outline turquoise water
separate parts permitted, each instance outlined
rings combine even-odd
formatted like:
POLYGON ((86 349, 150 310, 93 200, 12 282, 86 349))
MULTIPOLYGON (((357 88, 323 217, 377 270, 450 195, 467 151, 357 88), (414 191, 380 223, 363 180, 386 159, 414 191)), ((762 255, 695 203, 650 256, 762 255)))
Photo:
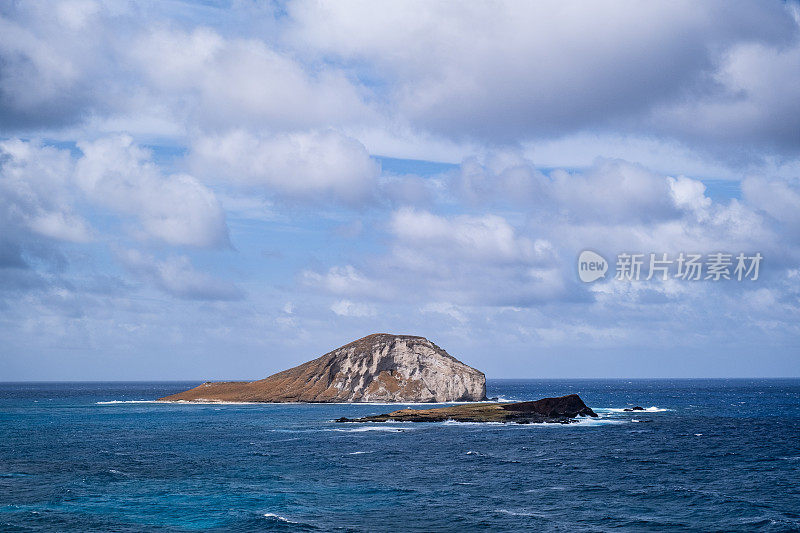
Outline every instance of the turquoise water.
POLYGON ((196 383, 92 383, 0 384, 0 530, 7 531, 465 531, 595 531, 618 530, 673 531, 800 531, 800 379, 786 380, 489 380, 488 395, 520 401, 576 392, 602 417, 572 425, 416 424, 335 424, 331 419, 381 413, 397 407, 376 405, 185 405, 148 403, 152 399, 188 388, 196 383), (647 412, 625 413, 620 410, 633 404, 650 408, 647 412))

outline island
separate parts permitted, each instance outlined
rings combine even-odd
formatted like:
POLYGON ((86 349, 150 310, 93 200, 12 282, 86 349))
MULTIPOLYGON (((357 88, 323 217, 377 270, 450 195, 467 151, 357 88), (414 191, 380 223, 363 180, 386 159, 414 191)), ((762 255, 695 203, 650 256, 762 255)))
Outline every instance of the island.
POLYGON ((473 402, 486 400, 486 383, 484 373, 463 363, 424 337, 378 333, 361 338, 300 365, 256 381, 206 382, 192 389, 158 399, 167 402, 308 402, 312 403, 365 402, 441 403, 452 402, 473 402))
POLYGON ((342 417, 335 421, 340 423, 351 422, 436 422, 451 421, 464 422, 490 422, 528 424, 533 423, 560 423, 565 424, 576 422, 579 417, 598 417, 596 413, 584 403, 576 393, 564 396, 533 401, 509 403, 476 403, 428 409, 401 409, 389 413, 353 419, 342 417))

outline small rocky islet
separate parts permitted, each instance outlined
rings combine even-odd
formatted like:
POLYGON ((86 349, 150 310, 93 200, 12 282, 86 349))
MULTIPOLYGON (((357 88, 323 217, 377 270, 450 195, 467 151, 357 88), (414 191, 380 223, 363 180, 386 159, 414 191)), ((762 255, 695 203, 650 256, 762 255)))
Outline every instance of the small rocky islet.
POLYGON ((539 399, 535 401, 508 403, 478 403, 427 409, 400 409, 386 414, 376 415, 353 419, 342 417, 335 421, 340 423, 347 422, 441 422, 450 420, 460 422, 488 422, 525 424, 536 423, 560 423, 565 424, 577 421, 577 417, 598 417, 596 413, 583 402, 576 393, 565 396, 539 399))
POLYGON ((596 413, 575 394, 524 402, 491 402, 486 398, 485 374, 463 363, 424 337, 378 333, 358 339, 308 362, 256 381, 207 382, 189 390, 164 397, 158 401, 176 402, 351 403, 377 402, 394 403, 428 403, 481 402, 426 409, 402 409, 383 414, 352 419, 341 417, 336 422, 433 422, 450 420, 466 422, 569 423, 580 417, 597 417, 596 413))

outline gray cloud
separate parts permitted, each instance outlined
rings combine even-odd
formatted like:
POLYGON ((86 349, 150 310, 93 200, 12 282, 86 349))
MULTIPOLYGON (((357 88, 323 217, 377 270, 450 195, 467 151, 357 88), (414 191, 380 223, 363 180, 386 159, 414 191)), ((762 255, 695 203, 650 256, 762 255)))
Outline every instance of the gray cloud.
POLYGON ((376 10, 354 2, 321 3, 308 1, 289 5, 295 24, 292 43, 309 51, 356 65, 394 88, 387 98, 412 124, 454 138, 471 138, 490 143, 512 143, 527 139, 546 139, 584 130, 650 135, 664 135, 711 146, 750 143, 796 154, 799 111, 791 94, 797 82, 798 29, 792 6, 777 2, 647 2, 519 2, 458 4, 443 2, 392 4, 376 10))

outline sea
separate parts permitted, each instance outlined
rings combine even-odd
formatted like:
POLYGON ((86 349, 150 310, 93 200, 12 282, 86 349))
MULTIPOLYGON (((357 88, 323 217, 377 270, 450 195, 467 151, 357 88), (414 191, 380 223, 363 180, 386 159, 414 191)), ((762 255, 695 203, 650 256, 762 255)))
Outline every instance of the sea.
POLYGON ((577 393, 601 416, 572 424, 388 423, 335 423, 334 419, 383 413, 399 408, 397 404, 155 404, 154 399, 195 386, 195 382, 0 383, 0 531, 365 531, 800 531, 800 379, 571 380, 488 380, 487 395, 514 402, 577 393), (645 411, 625 412, 632 406, 643 406, 645 411))

